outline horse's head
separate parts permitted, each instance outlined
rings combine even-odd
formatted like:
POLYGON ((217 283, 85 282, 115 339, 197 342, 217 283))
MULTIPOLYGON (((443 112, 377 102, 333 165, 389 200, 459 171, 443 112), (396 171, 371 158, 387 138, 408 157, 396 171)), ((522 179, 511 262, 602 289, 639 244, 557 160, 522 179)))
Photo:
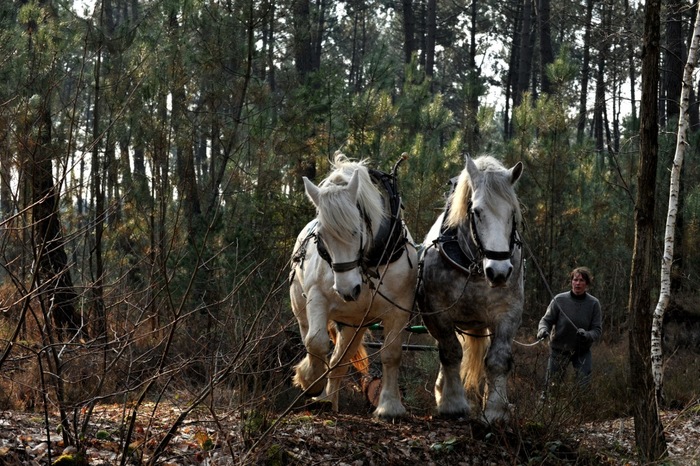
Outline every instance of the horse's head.
POLYGON ((319 187, 305 177, 303 179, 307 195, 316 207, 319 221, 317 233, 319 248, 324 247, 330 257, 330 262, 334 277, 333 289, 345 301, 356 301, 360 294, 362 283, 362 277, 360 268, 367 239, 364 225, 358 205, 358 194, 360 179, 359 170, 355 170, 346 185, 329 183, 319 187))
POLYGON ((472 190, 466 209, 472 239, 479 251, 485 276, 492 287, 505 285, 513 270, 512 258, 517 238, 516 228, 520 220, 519 204, 513 186, 522 174, 523 165, 520 161, 510 169, 506 169, 494 159, 489 157, 477 159, 477 163, 468 156, 464 173, 472 190))

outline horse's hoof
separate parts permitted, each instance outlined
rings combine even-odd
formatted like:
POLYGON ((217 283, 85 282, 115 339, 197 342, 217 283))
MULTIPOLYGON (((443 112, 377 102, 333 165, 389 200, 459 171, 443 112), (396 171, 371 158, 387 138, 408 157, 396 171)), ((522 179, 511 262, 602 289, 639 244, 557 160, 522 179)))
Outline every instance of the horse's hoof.
POLYGON ((491 414, 485 414, 477 418, 478 422, 486 426, 501 426, 508 423, 510 419, 507 413, 493 413, 491 414))
POLYGON ((319 399, 315 399, 306 405, 307 409, 314 412, 329 412, 333 411, 332 402, 329 400, 319 399))
POLYGON ((510 419, 512 410, 514 405, 508 404, 504 406, 503 405, 485 410, 480 419, 481 422, 484 422, 489 425, 502 425, 508 423, 510 419))
POLYGON ((374 412, 374 417, 382 421, 391 423, 404 418, 407 417, 407 413, 404 408, 404 410, 399 412, 394 413, 390 413, 377 411, 374 412))

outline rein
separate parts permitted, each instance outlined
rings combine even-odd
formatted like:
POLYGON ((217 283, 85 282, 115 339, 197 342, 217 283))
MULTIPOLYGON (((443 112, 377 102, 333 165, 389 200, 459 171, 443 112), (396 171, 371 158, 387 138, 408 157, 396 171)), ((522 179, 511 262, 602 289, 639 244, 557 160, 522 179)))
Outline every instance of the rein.
MULTIPOLYGON (((569 323, 575 327, 577 327, 569 317, 563 310, 559 305, 560 304, 556 301, 556 297, 552 291, 550 286, 540 266, 526 241, 521 240, 521 241, 530 257, 533 261, 538 272, 552 300, 556 305, 559 309, 560 313, 563 314, 566 319, 569 323)), ((525 347, 531 347, 536 345, 544 341, 547 337, 543 337, 530 344, 521 343, 516 340, 512 340, 519 345, 525 347)))
POLYGON ((541 268, 534 255, 529 247, 528 243, 524 243, 528 253, 532 259, 545 286, 552 300, 556 305, 559 309, 561 315, 562 313, 566 319, 570 324, 576 328, 578 327, 563 310, 557 301, 555 296, 541 268))

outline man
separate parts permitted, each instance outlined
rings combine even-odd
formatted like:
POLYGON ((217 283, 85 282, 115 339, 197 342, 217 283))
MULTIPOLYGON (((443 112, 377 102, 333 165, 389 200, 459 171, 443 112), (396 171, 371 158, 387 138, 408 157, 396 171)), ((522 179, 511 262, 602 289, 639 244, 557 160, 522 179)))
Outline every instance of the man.
POLYGON ((592 365, 591 344, 600 339, 602 332, 602 322, 601 307, 598 299, 587 292, 592 283, 593 279, 591 271, 586 267, 578 267, 570 272, 571 290, 557 295, 550 303, 545 314, 539 322, 537 336, 538 340, 544 339, 552 333, 550 341, 550 353, 545 384, 548 388, 551 382, 561 380, 569 363, 573 364, 579 385, 585 389, 590 383, 592 365))

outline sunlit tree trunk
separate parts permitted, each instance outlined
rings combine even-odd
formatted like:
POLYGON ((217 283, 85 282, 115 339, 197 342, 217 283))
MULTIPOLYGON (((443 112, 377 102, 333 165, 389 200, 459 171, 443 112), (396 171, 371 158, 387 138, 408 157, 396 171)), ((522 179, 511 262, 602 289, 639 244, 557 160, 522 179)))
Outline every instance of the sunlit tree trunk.
POLYGON ((635 237, 631 271, 629 297, 629 350, 632 411, 634 415, 636 446, 643 463, 655 462, 665 456, 666 444, 663 428, 659 414, 651 368, 651 327, 652 321, 651 284, 653 251, 655 194, 658 151, 658 99, 660 36, 660 0, 648 0, 645 7, 644 35, 642 49, 642 91, 640 137, 640 156, 635 214, 635 237))
POLYGON ((673 263, 675 234, 678 209, 681 172, 687 143, 687 135, 689 123, 688 113, 690 105, 690 96, 693 85, 693 75, 697 62, 698 48, 700 44, 700 14, 697 14, 695 22, 694 31, 683 75, 680 99, 678 128, 675 154, 671 170, 670 188, 668 208, 664 238, 665 242, 661 270, 660 293, 658 302, 654 312, 651 337, 651 358, 656 397, 658 403, 663 403, 663 365, 662 332, 663 318, 671 297, 671 272, 673 263))

